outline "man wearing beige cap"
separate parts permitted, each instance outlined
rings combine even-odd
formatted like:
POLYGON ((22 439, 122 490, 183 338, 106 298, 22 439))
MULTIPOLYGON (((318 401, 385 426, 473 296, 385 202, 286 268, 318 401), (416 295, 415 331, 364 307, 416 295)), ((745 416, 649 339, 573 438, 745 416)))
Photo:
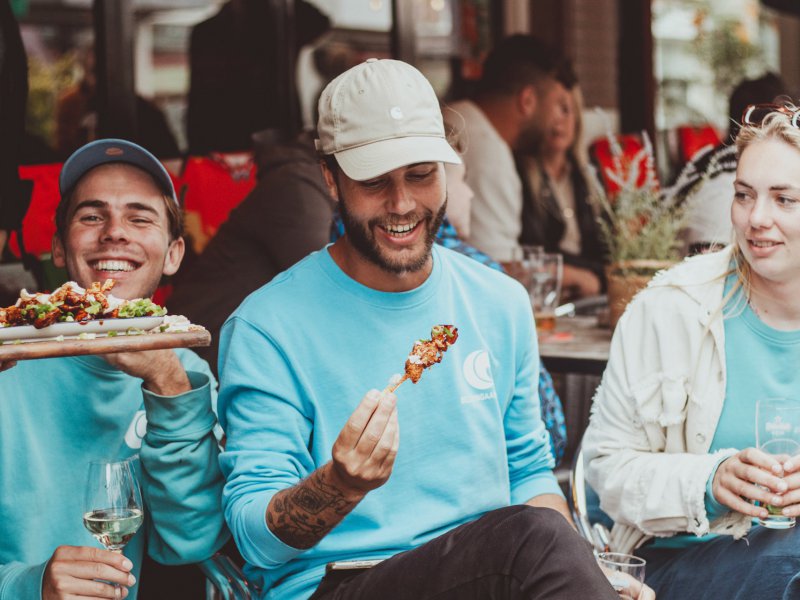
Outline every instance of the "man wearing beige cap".
POLYGON ((248 565, 245 572, 271 599, 313 599, 618 598, 595 563, 588 545, 569 527, 566 504, 551 470, 553 462, 538 406, 536 337, 527 292, 511 278, 432 243, 446 206, 443 163, 460 162, 445 138, 438 101, 429 83, 416 69, 400 61, 372 59, 345 72, 326 87, 319 102, 318 147, 322 155, 325 180, 339 206, 346 234, 296 265, 247 298, 222 329, 220 348, 220 418, 229 438, 220 462, 227 479, 223 503, 226 518, 248 565), (458 327, 458 339, 416 385, 407 382, 395 392, 380 391, 404 365, 413 344, 439 323, 458 327))

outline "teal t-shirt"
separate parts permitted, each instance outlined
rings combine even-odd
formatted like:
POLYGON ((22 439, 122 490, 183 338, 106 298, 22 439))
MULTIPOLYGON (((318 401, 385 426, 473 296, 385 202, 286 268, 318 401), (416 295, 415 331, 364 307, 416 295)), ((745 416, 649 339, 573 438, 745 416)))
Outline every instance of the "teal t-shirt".
MULTIPOLYGON (((800 387, 800 330, 792 331, 777 330, 764 323, 753 311, 740 289, 726 304, 724 324, 727 383, 725 399, 720 419, 709 452, 727 448, 742 449, 755 446, 755 430, 756 404, 759 399, 777 397, 795 398, 800 387)), ((706 536, 681 535, 659 540, 653 544, 659 547, 680 547, 714 538, 714 533, 706 536)), ((729 509, 716 501, 711 495, 711 490, 707 488, 706 503, 709 520, 713 520, 723 515, 729 509)), ((735 281, 735 276, 731 274, 726 281, 724 295, 727 296, 735 281)))

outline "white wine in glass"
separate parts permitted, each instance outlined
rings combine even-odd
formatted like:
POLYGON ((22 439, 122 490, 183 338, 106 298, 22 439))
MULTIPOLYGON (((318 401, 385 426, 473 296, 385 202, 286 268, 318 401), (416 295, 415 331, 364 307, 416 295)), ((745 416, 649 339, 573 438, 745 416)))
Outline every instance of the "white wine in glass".
MULTIPOLYGON (((140 490, 130 461, 100 461, 90 463, 86 487, 83 518, 84 527, 108 550, 120 553, 140 527, 143 521, 143 510, 140 490)), ((119 585, 115 583, 115 598, 121 597, 119 585)))
POLYGON ((143 522, 143 514, 141 509, 131 508, 123 509, 97 509, 84 514, 83 521, 86 528, 94 537, 108 549, 114 551, 121 550, 135 534, 143 522))

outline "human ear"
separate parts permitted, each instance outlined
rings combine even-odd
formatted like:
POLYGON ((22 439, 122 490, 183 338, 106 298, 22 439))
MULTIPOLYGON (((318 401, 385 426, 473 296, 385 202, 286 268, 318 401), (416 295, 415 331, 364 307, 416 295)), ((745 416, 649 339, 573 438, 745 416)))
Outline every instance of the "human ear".
POLYGON ((162 272, 165 275, 172 275, 176 273, 180 265, 185 252, 185 243, 184 238, 180 237, 171 242, 166 255, 164 265, 162 272))
POLYGON ((518 107, 523 116, 530 117, 535 113, 538 99, 536 90, 533 85, 527 85, 518 93, 518 107))
POLYGON ((65 255, 65 250, 59 234, 54 234, 54 235, 51 241, 51 248, 53 265, 58 268, 63 268, 66 266, 65 255))
POLYGON ((338 202, 339 198, 338 193, 338 188, 336 182, 336 178, 334 174, 323 161, 320 164, 327 189, 329 194, 334 200, 338 202))

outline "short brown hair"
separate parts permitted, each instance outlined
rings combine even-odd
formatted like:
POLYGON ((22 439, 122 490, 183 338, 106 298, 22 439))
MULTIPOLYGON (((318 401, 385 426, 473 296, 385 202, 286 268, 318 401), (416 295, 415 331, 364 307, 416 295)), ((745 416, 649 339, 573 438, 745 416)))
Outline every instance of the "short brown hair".
POLYGON ((516 94, 526 86, 533 85, 538 89, 547 79, 556 79, 569 90, 575 85, 576 80, 571 64, 563 59, 553 47, 530 35, 524 34, 516 34, 503 39, 492 49, 483 64, 483 72, 478 87, 478 94, 502 96, 516 94))

